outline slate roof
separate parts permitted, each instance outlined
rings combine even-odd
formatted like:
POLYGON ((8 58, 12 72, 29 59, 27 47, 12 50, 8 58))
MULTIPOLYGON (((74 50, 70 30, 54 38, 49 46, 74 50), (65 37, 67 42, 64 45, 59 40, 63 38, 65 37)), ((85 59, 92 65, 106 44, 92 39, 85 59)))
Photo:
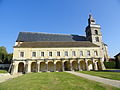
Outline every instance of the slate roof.
POLYGON ((118 53, 118 54, 113 57, 115 57, 120 56, 120 53, 118 53))
POLYGON ((69 42, 60 42, 56 41, 58 42, 24 42, 16 46, 13 47, 16 48, 48 48, 46 47, 53 48, 57 47, 55 48, 60 47, 58 48, 63 47, 100 47, 98 46, 97 45, 92 43, 88 41, 81 41, 75 42, 77 41, 69 42))
POLYGON ((64 42, 69 41, 86 41, 86 37, 85 36, 73 35, 69 35, 65 34, 67 35, 63 34, 54 34, 42 33, 28 32, 20 32, 16 41, 19 42, 34 42, 49 41, 66 41, 64 42))

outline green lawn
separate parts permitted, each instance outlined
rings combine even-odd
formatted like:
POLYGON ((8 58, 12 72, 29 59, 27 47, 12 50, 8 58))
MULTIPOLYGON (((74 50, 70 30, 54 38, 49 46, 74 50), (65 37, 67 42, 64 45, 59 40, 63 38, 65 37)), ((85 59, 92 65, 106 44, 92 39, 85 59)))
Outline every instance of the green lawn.
POLYGON ((9 73, 5 70, 0 70, 0 73, 9 73))
POLYGON ((34 73, 26 74, 17 78, 7 81, 3 83, 0 83, 0 90, 120 90, 120 89, 110 86, 96 82, 82 78, 79 77, 65 72, 48 72, 46 73, 34 73))
POLYGON ((88 74, 101 77, 115 80, 120 80, 120 72, 110 72, 96 71, 78 71, 85 74, 88 74))

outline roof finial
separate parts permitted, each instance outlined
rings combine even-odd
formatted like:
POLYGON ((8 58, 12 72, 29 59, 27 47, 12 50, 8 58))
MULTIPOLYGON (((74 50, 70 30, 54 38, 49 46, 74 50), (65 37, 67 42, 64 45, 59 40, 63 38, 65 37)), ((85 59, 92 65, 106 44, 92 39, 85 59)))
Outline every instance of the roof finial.
POLYGON ((89 18, 93 17, 92 16, 92 13, 90 9, 89 18))

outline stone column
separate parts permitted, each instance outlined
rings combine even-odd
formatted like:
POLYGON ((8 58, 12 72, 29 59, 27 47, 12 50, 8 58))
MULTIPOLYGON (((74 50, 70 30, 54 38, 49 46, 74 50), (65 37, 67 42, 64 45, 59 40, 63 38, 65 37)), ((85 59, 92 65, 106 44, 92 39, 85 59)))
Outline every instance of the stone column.
POLYGON ((37 72, 39 72, 40 66, 40 62, 37 61, 36 65, 37 63, 36 67, 37 65, 37 72))
POLYGON ((28 73, 27 72, 28 67, 27 60, 24 65, 24 73, 28 73))
POLYGON ((86 69, 88 71, 89 71, 88 64, 88 60, 85 59, 86 69))
POLYGON ((93 68, 94 70, 98 70, 97 62, 94 60, 93 61, 93 68))
POLYGON ((62 70, 64 73, 64 61, 62 61, 62 70))
POLYGON ((72 60, 70 62, 70 70, 73 71, 72 60))
POLYGON ((77 60, 78 64, 78 70, 81 71, 82 71, 80 64, 80 62, 81 61, 77 60))
POLYGON ((27 73, 30 73, 31 71, 31 62, 29 60, 27 63, 27 73))
POLYGON ((56 63, 54 61, 54 72, 56 72, 56 63))
POLYGON ((101 69, 104 70, 106 69, 104 64, 102 60, 103 59, 100 59, 101 69))
POLYGON ((45 62, 46 66, 46 73, 48 70, 48 62, 45 62))
POLYGON ((20 63, 16 63, 15 62, 14 67, 13 73, 18 73, 18 64, 20 63))
POLYGON ((11 74, 14 74, 15 72, 15 63, 13 61, 11 68, 11 74))

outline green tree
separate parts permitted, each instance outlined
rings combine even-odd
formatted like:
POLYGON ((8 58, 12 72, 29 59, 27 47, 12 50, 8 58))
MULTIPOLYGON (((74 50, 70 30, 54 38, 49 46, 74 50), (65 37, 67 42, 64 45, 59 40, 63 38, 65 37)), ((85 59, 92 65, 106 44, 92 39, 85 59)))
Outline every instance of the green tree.
POLYGON ((10 63, 12 59, 13 54, 8 54, 6 48, 7 47, 1 46, 0 49, 0 63, 10 63))

